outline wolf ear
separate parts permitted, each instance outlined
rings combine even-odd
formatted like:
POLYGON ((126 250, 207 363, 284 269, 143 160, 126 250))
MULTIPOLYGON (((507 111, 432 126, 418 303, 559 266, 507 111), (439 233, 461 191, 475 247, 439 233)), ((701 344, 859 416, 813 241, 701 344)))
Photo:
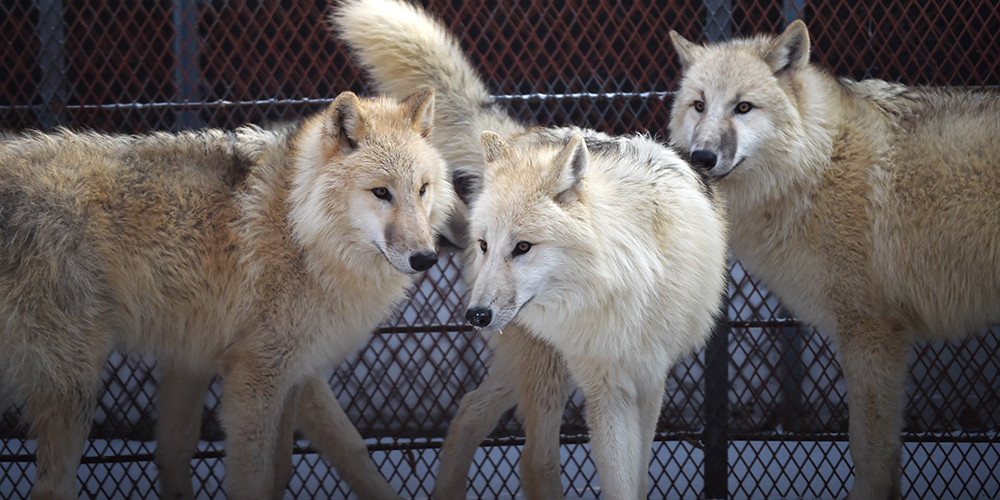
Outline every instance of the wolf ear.
POLYGON ((481 135, 485 159, 487 163, 491 163, 509 158, 513 155, 513 151, 509 144, 497 133, 490 131, 484 131, 481 135))
POLYGON ((670 36, 674 48, 677 53, 682 70, 688 69, 694 60, 701 52, 703 48, 685 38, 676 31, 670 30, 670 36))
POLYGON ((797 19, 790 24, 779 37, 774 40, 763 58, 775 73, 788 69, 796 70, 809 64, 810 42, 807 28, 803 20, 797 19))
POLYGON ((491 164, 512 158, 514 153, 510 145, 497 133, 490 131, 483 131, 481 137, 485 160, 487 164, 484 174, 484 181, 488 182, 494 172, 503 167, 499 165, 489 165, 491 164))
POLYGON ((411 118, 413 129, 419 133, 426 139, 430 139, 434 118, 434 88, 426 87, 406 98, 402 103, 403 107, 411 118))
POLYGON ((324 137, 333 142, 339 151, 345 154, 349 153, 356 149, 360 140, 366 136, 368 131, 368 126, 362 112, 360 99, 353 93, 346 90, 337 97, 324 114, 324 137))
POLYGON ((589 154, 582 135, 574 134, 565 148, 555 159, 556 174, 557 176, 555 185, 557 194, 554 199, 560 203, 565 203, 578 197, 589 166, 589 154))

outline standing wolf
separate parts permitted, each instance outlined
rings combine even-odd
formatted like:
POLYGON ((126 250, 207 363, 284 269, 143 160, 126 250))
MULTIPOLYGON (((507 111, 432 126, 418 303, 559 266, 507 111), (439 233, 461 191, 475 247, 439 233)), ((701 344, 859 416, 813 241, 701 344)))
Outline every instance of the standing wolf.
POLYGON ((810 45, 805 24, 796 20, 782 34, 699 46, 671 32, 684 72, 670 122, 671 139, 711 176, 719 179, 731 217, 731 244, 734 254, 798 316, 835 338, 848 389, 850 448, 856 472, 851 498, 887 499, 900 497, 901 429, 905 376, 911 345, 915 338, 944 339, 958 337, 1000 319, 1000 95, 994 92, 910 87, 877 80, 855 81, 836 78, 808 62, 810 45))
POLYGON ((349 356, 402 297, 414 274, 435 264, 434 227, 441 224, 453 196, 443 161, 427 140, 433 119, 433 93, 426 90, 401 103, 388 98, 361 100, 351 93, 341 94, 327 109, 288 132, 268 132, 254 127, 144 136, 112 136, 64 131, 53 135, 31 134, 0 146, 0 340, 0 388, 4 395, 23 402, 38 442, 38 470, 32 497, 76 498, 75 475, 95 403, 100 371, 112 346, 155 352, 183 373, 222 373, 224 393, 221 416, 226 435, 227 490, 231 498, 269 498, 277 487, 273 464, 283 408, 293 408, 299 392, 316 406, 324 406, 329 396, 313 387, 323 369, 349 356))
POLYGON ((360 0, 343 2, 331 18, 336 31, 349 44, 380 90, 399 96, 430 85, 439 97, 434 142, 456 175, 472 181, 474 194, 468 228, 471 243, 466 265, 474 279, 467 318, 478 329, 504 331, 490 336, 495 355, 489 376, 480 388, 464 397, 444 446, 434 497, 463 499, 467 474, 475 448, 496 423, 501 412, 516 402, 524 415, 528 440, 521 463, 522 482, 529 498, 561 498, 558 445, 559 425, 567 397, 567 370, 586 397, 588 427, 604 498, 633 500, 647 495, 649 453, 661 407, 667 370, 705 342, 724 292, 726 259, 724 214, 710 184, 666 147, 642 136, 615 138, 579 128, 525 128, 496 105, 453 38, 430 15, 400 0, 360 0))

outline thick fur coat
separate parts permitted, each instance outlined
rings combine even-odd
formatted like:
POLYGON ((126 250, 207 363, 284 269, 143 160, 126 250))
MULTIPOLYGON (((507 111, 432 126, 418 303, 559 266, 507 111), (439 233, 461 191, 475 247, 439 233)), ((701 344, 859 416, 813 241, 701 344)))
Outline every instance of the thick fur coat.
POLYGON ((432 87, 438 95, 434 142, 455 176, 473 186, 468 222, 452 228, 470 248, 466 261, 469 280, 473 282, 467 319, 478 328, 503 332, 489 334, 495 355, 489 376, 478 389, 464 397, 446 440, 434 492, 436 498, 465 498, 465 484, 475 448, 495 425, 502 411, 516 402, 523 415, 528 439, 521 460, 521 481, 529 498, 562 498, 558 447, 559 425, 572 377, 585 394, 591 442, 605 498, 632 499, 647 497, 649 452, 661 406, 667 372, 679 359, 689 355, 706 340, 724 292, 726 261, 724 210, 710 183, 668 148, 644 136, 614 137, 581 128, 527 128, 513 119, 493 100, 458 45, 441 24, 421 9, 399 0, 351 0, 338 5, 332 17, 334 28, 373 78, 378 89, 401 98, 417 88, 432 87))
MULTIPOLYGON (((77 498, 76 470, 92 416, 100 371, 112 346, 158 354, 179 376, 221 373, 223 380, 222 424, 226 432, 227 493, 234 498, 268 498, 284 487, 274 465, 283 410, 294 406, 302 387, 355 350, 402 297, 414 274, 434 264, 434 227, 441 225, 454 195, 441 158, 427 141, 433 118, 433 92, 422 92, 401 103, 385 97, 362 101, 349 92, 300 126, 277 131, 248 128, 139 136, 112 136, 90 133, 27 134, 0 145, 0 338, 6 347, 0 354, 0 386, 6 396, 23 403, 38 443, 38 470, 33 497, 77 498)), ((322 406, 325 395, 307 398, 322 406)))
POLYGON ((671 33, 684 71, 670 122, 671 140, 709 175, 717 178, 731 217, 731 247, 736 257, 787 305, 794 314, 835 338, 848 387, 850 448, 856 474, 851 499, 884 499, 899 498, 904 378, 913 340, 957 338, 1000 319, 1000 95, 994 91, 913 87, 877 80, 855 81, 837 78, 809 62, 809 38, 804 22, 795 21, 779 36, 760 36, 701 46, 671 33))

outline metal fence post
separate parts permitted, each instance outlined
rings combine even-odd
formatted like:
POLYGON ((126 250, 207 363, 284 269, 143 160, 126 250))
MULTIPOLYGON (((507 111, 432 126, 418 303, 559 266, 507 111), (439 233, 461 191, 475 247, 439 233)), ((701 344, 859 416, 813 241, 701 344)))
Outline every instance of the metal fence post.
POLYGON ((66 24, 64 18, 63 4, 61 0, 37 0, 33 3, 38 12, 39 18, 37 29, 37 35, 39 42, 38 63, 41 74, 41 79, 37 90, 41 103, 37 112, 40 128, 50 132, 56 125, 65 124, 67 120, 65 108, 68 94, 66 75, 68 60, 65 46, 66 40, 66 24))
POLYGON ((805 0, 783 0, 783 15, 786 26, 802 16, 805 8, 805 0))
POLYGON ((732 9, 731 0, 704 0, 704 4, 706 12, 706 17, 704 27, 705 30, 704 37, 707 42, 715 42, 725 40, 731 37, 732 15, 732 9))
MULTIPOLYGON (((799 422, 800 416, 803 412, 804 401, 802 389, 806 368, 802 360, 803 340, 798 328, 792 325, 780 326, 778 336, 782 360, 777 371, 782 381, 780 408, 781 413, 780 422, 787 432, 794 428, 799 422)), ((791 319, 791 314, 783 308, 779 312, 782 318, 791 319)))
POLYGON ((174 53, 175 62, 174 67, 174 79, 176 87, 176 94, 175 101, 181 105, 178 110, 174 129, 190 129, 197 128, 202 125, 197 111, 189 106, 200 101, 196 93, 196 87, 200 79, 199 62, 200 42, 198 38, 196 29, 199 21, 197 0, 174 0, 171 18, 174 25, 175 32, 171 47, 174 53))
MULTIPOLYGON (((728 441, 727 430, 729 417, 728 398, 730 387, 728 368, 730 359, 728 344, 730 327, 728 314, 729 298, 728 293, 705 351, 705 398, 704 415, 705 427, 702 439, 705 454, 704 467, 704 497, 708 499, 728 499, 728 441)), ((704 39, 708 42, 715 42, 727 39, 731 36, 732 8, 730 0, 704 0, 706 14, 704 39)))
POLYGON ((705 457, 703 466, 704 480, 704 497, 708 499, 728 499, 728 439, 727 430, 729 418, 728 397, 730 390, 729 372, 730 356, 728 346, 730 327, 728 314, 729 302, 729 294, 727 293, 705 352, 705 377, 704 430, 702 438, 705 457))

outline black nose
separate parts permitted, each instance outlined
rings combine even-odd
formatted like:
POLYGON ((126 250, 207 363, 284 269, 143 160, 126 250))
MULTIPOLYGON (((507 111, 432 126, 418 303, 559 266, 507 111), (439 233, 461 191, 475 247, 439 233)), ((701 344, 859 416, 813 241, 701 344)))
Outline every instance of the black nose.
POLYGON ((475 327, 481 328, 489 325, 492 319, 492 313, 490 309, 486 307, 478 306, 469 309, 466 314, 466 320, 475 327))
POLYGON ((435 252, 430 251, 423 252, 412 254, 410 258, 410 264, 413 269, 417 271, 424 271, 431 268, 437 262, 438 258, 435 252))
POLYGON ((697 150, 693 152, 692 151, 690 159, 692 164, 697 168, 708 170, 712 169, 716 164, 717 160, 717 156, 714 152, 706 150, 697 150))

